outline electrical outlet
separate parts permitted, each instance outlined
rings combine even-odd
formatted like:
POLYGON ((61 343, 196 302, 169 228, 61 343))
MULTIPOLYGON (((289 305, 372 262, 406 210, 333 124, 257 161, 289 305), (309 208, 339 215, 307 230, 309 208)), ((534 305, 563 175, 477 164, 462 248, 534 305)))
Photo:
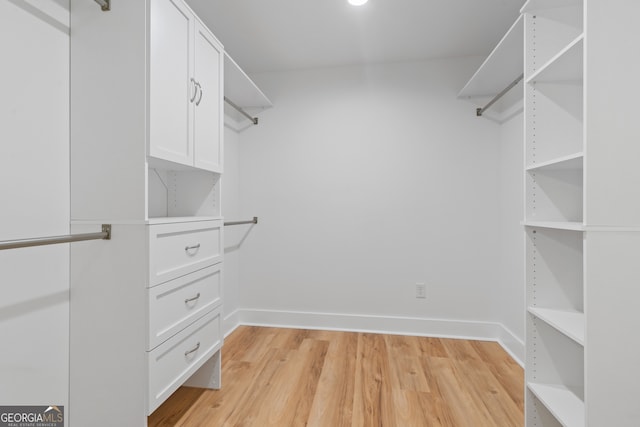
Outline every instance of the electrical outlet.
POLYGON ((423 283, 419 283, 421 282, 417 283, 416 283, 415 287, 416 293, 416 298, 418 298, 422 299, 426 298, 426 285, 423 283))

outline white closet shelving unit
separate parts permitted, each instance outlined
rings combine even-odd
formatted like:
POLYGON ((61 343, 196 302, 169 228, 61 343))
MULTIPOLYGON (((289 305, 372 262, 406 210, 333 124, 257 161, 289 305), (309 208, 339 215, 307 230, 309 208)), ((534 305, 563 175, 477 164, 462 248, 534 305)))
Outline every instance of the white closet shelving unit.
MULTIPOLYGON (((225 72, 225 79, 224 83, 225 97, 252 117, 254 117, 263 111, 272 107, 272 103, 266 96, 238 65, 225 51, 225 58, 224 62, 225 72)), ((253 124, 250 120, 226 102, 224 111, 227 125, 238 131, 245 129, 253 124)))
MULTIPOLYGON (((458 98, 470 101, 478 108, 482 108, 523 74, 523 51, 524 21, 521 16, 512 26, 487 58, 459 93, 458 98)), ((483 117, 502 123, 522 111, 523 86, 521 81, 505 94, 483 113, 483 117)))
POLYGON ((222 341, 224 231, 220 189, 223 171, 223 105, 224 51, 222 45, 183 0, 120 1, 104 13, 93 1, 71 0, 71 229, 78 233, 106 221, 112 224, 112 240, 104 246, 78 244, 71 249, 70 405, 70 425, 104 427, 115 425, 146 426, 148 416, 182 384, 215 389, 221 386, 220 368, 222 341))
POLYGON ((635 23, 626 18, 640 13, 640 4, 621 0, 606 2, 595 0, 529 0, 522 9, 525 26, 525 153, 526 304, 526 423, 527 427, 636 426, 639 419, 637 381, 640 376, 640 348, 635 339, 640 317, 634 303, 640 296, 636 283, 640 280, 640 206, 636 196, 640 182, 640 169, 628 159, 640 159, 637 137, 640 133, 636 118, 629 120, 628 108, 633 108, 629 93, 637 93, 640 61, 623 47, 640 35, 635 23))

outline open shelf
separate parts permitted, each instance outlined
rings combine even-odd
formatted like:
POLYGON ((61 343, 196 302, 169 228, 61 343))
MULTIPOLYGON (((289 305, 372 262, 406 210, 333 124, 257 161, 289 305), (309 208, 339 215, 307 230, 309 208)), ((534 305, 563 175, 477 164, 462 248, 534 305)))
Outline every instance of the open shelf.
POLYGON ((563 156, 540 163, 531 165, 525 168, 527 171, 550 170, 568 170, 583 169, 584 152, 579 152, 569 155, 563 156))
POLYGON ((565 47, 543 65, 527 79, 527 83, 547 82, 548 83, 573 81, 580 82, 583 80, 583 47, 584 35, 580 34, 565 47))
POLYGON ((579 398, 576 394, 566 387, 559 385, 532 383, 528 383, 527 387, 536 397, 556 418, 564 427, 585 427, 585 410, 584 401, 579 398))
MULTIPOLYGON (((584 263, 583 235, 572 230, 544 228, 527 228, 525 241, 526 251, 526 267, 527 287, 526 294, 527 306, 530 312, 558 330, 562 331, 567 330, 577 338, 584 337, 584 325, 582 333, 576 331, 570 326, 563 326, 568 320, 563 317, 563 313, 584 313, 583 269, 584 263)), ((565 337, 569 333, 562 332, 565 337)))
MULTIPOLYGON (((255 115, 266 109, 272 107, 272 103, 230 56, 225 51, 224 72, 224 87, 225 97, 244 110, 251 115, 255 115)), ((225 114, 238 122, 247 121, 247 119, 232 107, 225 105, 225 114)))
POLYGON ((586 226, 581 222, 557 221, 532 221, 526 220, 522 224, 527 227, 534 227, 554 229, 574 231, 584 231, 586 226))
POLYGON ((555 8, 571 6, 574 6, 580 3, 583 0, 528 0, 525 4, 521 9, 521 13, 534 12, 538 10, 555 8))
MULTIPOLYGON (((470 100, 477 107, 482 107, 519 77, 523 72, 524 53, 522 48, 524 41, 524 18, 520 16, 459 93, 457 98, 470 100)), ((488 117, 500 120, 502 115, 509 114, 511 110, 523 97, 523 89, 521 84, 514 87, 498 101, 485 113, 488 117)))
POLYGON ((550 164, 568 159, 584 151, 584 89, 583 82, 578 80, 569 80, 561 82, 538 81, 533 84, 527 84, 525 90, 526 107, 531 113, 526 116, 526 135, 527 141, 525 154, 527 169, 539 165, 550 164))
POLYGON ((550 309, 546 309, 533 307, 529 307, 528 312, 544 321, 557 330, 575 341, 580 345, 584 345, 585 325, 585 320, 584 313, 573 311, 550 309))
POLYGON ((149 221, 166 221, 172 218, 191 218, 195 217, 216 218, 221 217, 220 186, 220 174, 196 169, 186 170, 174 170, 149 167, 147 171, 148 198, 147 203, 149 221))
MULTIPOLYGON (((554 7, 537 9, 535 13, 525 13, 525 26, 527 30, 525 37, 525 44, 530 54, 525 58, 525 80, 530 83, 533 77, 543 69, 549 67, 565 55, 564 51, 571 47, 584 32, 584 8, 582 2, 570 1, 563 5, 559 2, 554 2, 554 7)), ((568 71, 574 72, 575 68, 569 67, 570 61, 566 64, 569 70, 558 69, 557 76, 550 74, 547 79, 560 79, 575 78, 568 71), (569 74, 564 76, 563 71, 569 74)))
POLYGON ((526 185, 529 190, 526 196, 526 219, 538 221, 565 222, 563 221, 583 223, 583 168, 567 168, 563 169, 553 168, 540 168, 527 171, 525 178, 526 185))

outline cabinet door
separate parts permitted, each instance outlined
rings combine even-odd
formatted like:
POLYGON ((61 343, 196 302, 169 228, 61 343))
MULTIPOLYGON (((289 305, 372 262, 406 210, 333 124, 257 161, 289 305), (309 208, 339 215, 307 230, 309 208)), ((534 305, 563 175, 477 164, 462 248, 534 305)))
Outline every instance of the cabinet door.
POLYGON ((150 45, 150 112, 149 155, 155 157, 183 164, 192 165, 194 156, 191 129, 193 100, 196 89, 190 75, 190 61, 193 56, 191 40, 191 28, 194 20, 190 12, 181 0, 153 0, 151 4, 150 45))
POLYGON ((223 95, 222 76, 223 52, 222 47, 215 38, 200 22, 195 22, 195 79, 199 85, 199 92, 195 102, 194 138, 195 158, 194 166, 204 169, 217 172, 222 172, 222 165, 223 95))

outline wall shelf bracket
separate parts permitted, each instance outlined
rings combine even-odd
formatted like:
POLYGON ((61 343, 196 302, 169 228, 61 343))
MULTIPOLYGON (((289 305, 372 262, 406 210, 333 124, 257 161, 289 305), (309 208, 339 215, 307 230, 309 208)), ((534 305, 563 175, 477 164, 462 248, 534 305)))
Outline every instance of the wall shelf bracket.
POLYGON ((109 0, 93 0, 101 6, 101 10, 104 11, 110 11, 110 7, 111 1, 109 0))

